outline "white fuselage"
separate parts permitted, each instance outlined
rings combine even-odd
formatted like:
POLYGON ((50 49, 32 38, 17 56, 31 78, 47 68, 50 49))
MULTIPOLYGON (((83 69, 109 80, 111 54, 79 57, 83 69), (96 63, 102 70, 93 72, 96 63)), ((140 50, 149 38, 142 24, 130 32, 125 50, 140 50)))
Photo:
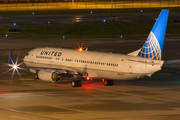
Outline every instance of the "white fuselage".
POLYGON ((161 66, 162 66, 164 61, 159 60, 155 60, 139 57, 127 55, 110 53, 97 52, 85 51, 79 52, 81 51, 71 49, 55 48, 38 48, 31 50, 24 58, 24 62, 27 66, 34 67, 35 70, 42 69, 50 69, 60 71, 69 71, 73 72, 78 73, 86 72, 88 77, 94 78, 98 78, 116 80, 129 80, 151 75, 155 72, 161 70, 161 66))

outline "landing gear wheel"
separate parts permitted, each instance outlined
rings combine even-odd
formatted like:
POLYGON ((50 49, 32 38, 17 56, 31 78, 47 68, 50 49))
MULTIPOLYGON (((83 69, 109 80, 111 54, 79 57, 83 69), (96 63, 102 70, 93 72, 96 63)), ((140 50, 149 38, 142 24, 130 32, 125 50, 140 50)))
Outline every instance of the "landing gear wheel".
POLYGON ((82 84, 81 80, 78 80, 77 83, 77 87, 81 87, 82 85, 82 84))
POLYGON ((105 85, 103 86, 108 86, 109 84, 109 80, 104 80, 103 84, 105 85))
POLYGON ((36 73, 35 78, 35 79, 39 79, 38 75, 36 73))
POLYGON ((77 81, 75 80, 74 79, 71 83, 72 87, 76 87, 77 85, 77 81))
POLYGON ((39 70, 37 70, 35 75, 35 79, 39 79, 38 74, 39 70))
POLYGON ((113 80, 109 80, 109 85, 112 86, 114 85, 114 81, 113 80))

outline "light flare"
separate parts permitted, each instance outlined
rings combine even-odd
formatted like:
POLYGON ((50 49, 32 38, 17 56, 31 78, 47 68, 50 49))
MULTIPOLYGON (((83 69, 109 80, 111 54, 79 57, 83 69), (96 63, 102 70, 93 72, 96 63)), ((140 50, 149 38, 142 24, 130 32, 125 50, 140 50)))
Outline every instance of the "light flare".
POLYGON ((91 79, 88 77, 85 79, 88 81, 91 79))
POLYGON ((86 51, 84 49, 88 46, 83 47, 83 41, 81 45, 80 46, 77 42, 78 48, 74 48, 76 49, 80 52, 86 51))
POLYGON ((77 49, 81 52, 83 51, 83 48, 81 48, 77 49))
POLYGON ((17 65, 19 57, 20 56, 18 56, 15 63, 12 61, 12 64, 8 64, 8 66, 12 67, 3 73, 4 74, 5 74, 10 71, 12 70, 11 81, 13 78, 16 71, 17 73, 21 79, 21 76, 19 70, 19 69, 23 70, 24 69, 20 68, 20 65, 24 62, 22 62, 18 64, 17 65))

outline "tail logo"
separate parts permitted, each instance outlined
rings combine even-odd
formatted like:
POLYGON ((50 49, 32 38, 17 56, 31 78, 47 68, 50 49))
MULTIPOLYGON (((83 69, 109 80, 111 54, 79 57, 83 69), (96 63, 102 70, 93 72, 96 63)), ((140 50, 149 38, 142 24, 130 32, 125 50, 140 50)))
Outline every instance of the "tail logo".
POLYGON ((137 56, 140 57, 149 58, 159 60, 161 60, 161 49, 158 41, 156 37, 153 33, 154 32, 150 32, 150 33, 146 41, 143 46, 139 52, 137 56))

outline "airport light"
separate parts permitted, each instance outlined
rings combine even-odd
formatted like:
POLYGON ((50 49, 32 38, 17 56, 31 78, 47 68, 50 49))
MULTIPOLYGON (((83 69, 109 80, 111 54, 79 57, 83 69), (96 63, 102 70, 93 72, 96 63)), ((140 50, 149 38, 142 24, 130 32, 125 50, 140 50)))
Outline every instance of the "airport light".
POLYGON ((50 21, 48 21, 48 26, 50 23, 50 21))
POLYGON ((14 26, 16 26, 16 23, 14 23, 14 26))
POLYGON ((106 21, 104 18, 103 22, 105 23, 106 21))
POLYGON ((141 14, 143 11, 144 10, 141 10, 141 14))
POLYGON ((5 37, 8 37, 8 34, 5 34, 5 37))
POLYGON ((90 11, 91 14, 94 12, 90 11))
POLYGON ((120 37, 122 38, 124 36, 121 35, 120 37))
POLYGON ((31 13, 34 15, 34 12, 31 13))
POLYGON ((154 19, 157 20, 157 18, 154 19))
POLYGON ((65 38, 65 36, 62 37, 65 38))

